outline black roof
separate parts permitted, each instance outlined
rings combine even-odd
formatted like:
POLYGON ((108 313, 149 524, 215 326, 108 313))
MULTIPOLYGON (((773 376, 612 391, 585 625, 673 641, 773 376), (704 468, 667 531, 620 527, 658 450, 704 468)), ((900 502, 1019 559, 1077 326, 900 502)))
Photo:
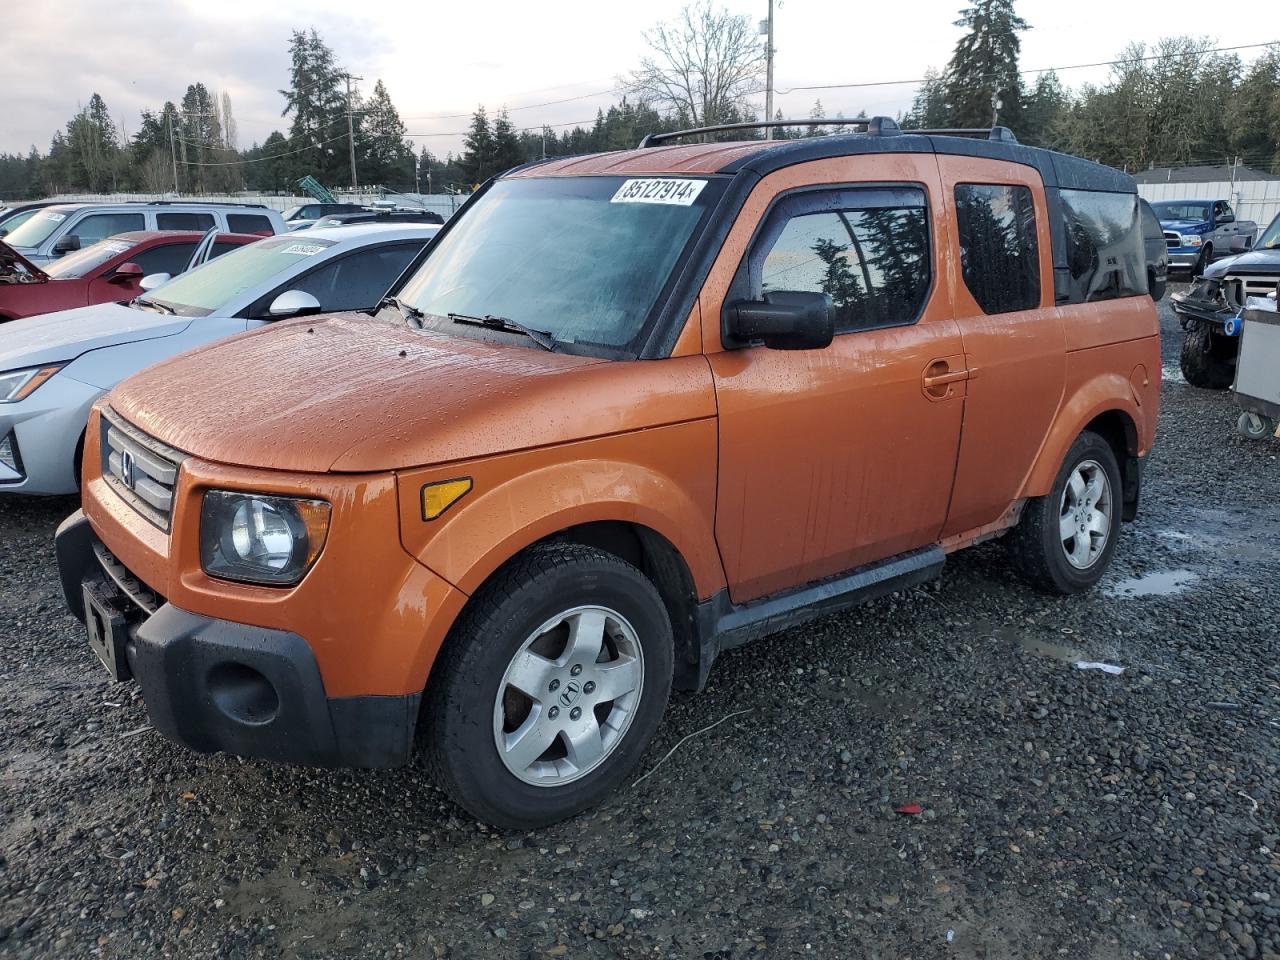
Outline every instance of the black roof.
POLYGON ((721 173, 734 173, 745 170, 763 175, 797 163, 832 157, 879 153, 927 153, 981 157, 1013 162, 1033 167, 1038 171, 1046 188, 1085 189, 1108 192, 1137 193, 1135 178, 1114 168, 1049 150, 1001 140, 977 139, 970 137, 903 132, 887 135, 832 135, 777 142, 771 146, 763 146, 759 152, 732 160, 720 169, 721 173))

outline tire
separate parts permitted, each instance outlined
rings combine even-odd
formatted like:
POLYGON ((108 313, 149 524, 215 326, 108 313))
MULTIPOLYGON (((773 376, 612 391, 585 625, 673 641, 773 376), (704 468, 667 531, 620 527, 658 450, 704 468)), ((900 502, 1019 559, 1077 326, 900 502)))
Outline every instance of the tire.
POLYGON ((1202 248, 1200 253, 1192 270, 1192 279, 1201 276, 1212 261, 1212 244, 1206 244, 1202 248))
POLYGON ((654 585, 637 568, 600 549, 574 544, 546 544, 529 549, 509 563, 478 591, 448 638, 428 684, 424 713, 427 762, 437 783, 460 806, 479 819, 501 828, 525 830, 550 825, 598 804, 632 772, 661 721, 671 688, 673 667, 672 630, 667 611, 654 585), (593 636, 599 654, 574 663, 571 640, 580 636, 590 651, 593 636), (621 696, 606 702, 597 690, 630 686, 621 696), (538 701, 520 690, 526 686, 540 692, 538 701))
POLYGON ((1048 495, 1030 500, 1008 540, 1015 564, 1029 583, 1048 592, 1070 595, 1084 591, 1095 584, 1106 571, 1115 549, 1121 524, 1123 489, 1118 463, 1109 442, 1097 434, 1086 430, 1073 443, 1048 495), (1076 551, 1082 540, 1089 549, 1076 551), (1085 483, 1083 489, 1077 485, 1076 477, 1085 483), (1071 539, 1063 537, 1070 527, 1071 539))
POLYGON ((1220 390, 1231 386, 1234 379, 1234 365, 1221 356, 1223 352, 1208 324, 1192 320, 1188 325, 1184 334, 1180 357, 1180 365, 1183 376, 1189 384, 1198 388, 1220 390))

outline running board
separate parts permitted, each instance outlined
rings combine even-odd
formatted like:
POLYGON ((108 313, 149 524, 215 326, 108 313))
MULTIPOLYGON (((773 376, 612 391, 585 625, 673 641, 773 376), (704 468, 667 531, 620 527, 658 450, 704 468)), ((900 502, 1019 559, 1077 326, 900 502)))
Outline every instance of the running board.
POLYGON ((742 604, 733 604, 726 589, 698 604, 695 615, 698 638, 698 662, 689 666, 679 687, 701 691, 716 657, 722 652, 820 616, 833 614, 933 579, 941 574, 947 556, 939 545, 931 546, 905 553, 794 589, 742 604))

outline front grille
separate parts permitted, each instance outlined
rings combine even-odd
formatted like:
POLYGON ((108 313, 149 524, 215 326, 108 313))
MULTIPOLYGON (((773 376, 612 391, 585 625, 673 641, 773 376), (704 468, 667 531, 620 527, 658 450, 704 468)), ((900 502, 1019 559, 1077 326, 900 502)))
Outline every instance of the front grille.
POLYGON ((1222 292, 1229 306, 1236 310, 1247 307, 1249 297, 1266 297, 1275 293, 1280 282, 1280 278, 1248 275, 1228 275, 1222 279, 1222 292))
POLYGON ((102 570, 121 595, 142 613, 151 616, 165 603, 165 599, 137 578, 100 542, 94 542, 94 551, 102 570))
POLYGON ((1166 241, 1167 247, 1173 249, 1181 246, 1181 237, 1178 233, 1170 231, 1164 231, 1164 236, 1166 241))
POLYGON ((101 453, 104 479, 115 492, 150 522, 166 532, 170 529, 173 501, 180 465, 185 458, 184 454, 147 435, 123 420, 115 411, 108 407, 102 410, 101 453))

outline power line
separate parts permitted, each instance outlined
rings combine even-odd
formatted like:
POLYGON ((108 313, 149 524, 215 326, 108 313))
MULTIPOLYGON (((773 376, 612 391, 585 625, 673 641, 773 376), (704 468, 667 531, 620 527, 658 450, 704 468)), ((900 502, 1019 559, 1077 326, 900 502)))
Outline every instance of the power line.
MULTIPOLYGON (((614 94, 615 88, 571 97, 514 107, 502 107, 507 113, 579 101, 614 94)), ((445 115, 402 116, 402 120, 438 120, 467 118, 473 116, 473 112, 445 115)))
POLYGON ((257 163, 293 155, 348 138, 346 133, 339 136, 313 144, 308 145, 298 149, 270 156, 241 160, 215 162, 179 161, 188 166, 211 167, 230 166, 257 163))
MULTIPOLYGON (((1166 53, 1140 57, 1128 57, 1107 61, 1022 70, 1016 72, 1021 75, 1055 72, 1141 62, 1162 59, 1169 56, 1182 57, 1201 57, 1208 54, 1273 46, 1280 41, 1265 42, 1215 48, 1199 51, 1170 54, 1166 53)), ((912 85, 930 82, 939 78, 917 78, 919 79, 797 86, 785 89, 779 88, 777 92, 781 94, 790 94, 795 92, 834 89, 862 88, 895 85, 912 85)), ((977 79, 990 79, 985 77, 977 79)))

